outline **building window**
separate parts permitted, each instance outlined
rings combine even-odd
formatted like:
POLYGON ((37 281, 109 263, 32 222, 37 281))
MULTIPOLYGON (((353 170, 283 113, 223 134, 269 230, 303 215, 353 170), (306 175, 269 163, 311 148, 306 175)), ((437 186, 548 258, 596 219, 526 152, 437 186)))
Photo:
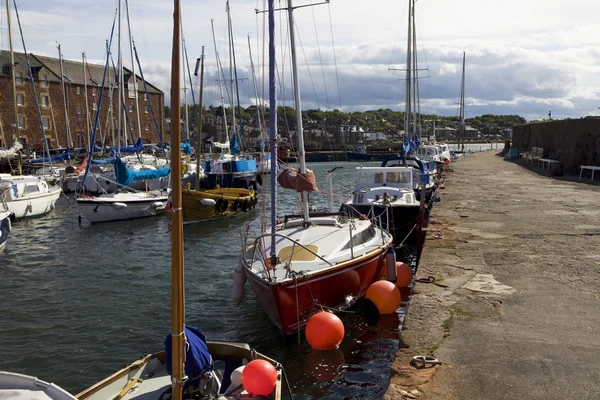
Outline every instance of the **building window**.
POLYGON ((98 107, 97 108, 97 104, 98 103, 94 102, 92 103, 93 109, 93 111, 97 111, 98 107))
POLYGON ((146 123, 145 125, 145 129, 147 132, 150 128, 149 123, 146 123))
POLYGON ((77 114, 80 115, 82 114, 82 108, 81 106, 77 106, 77 114))
POLYGON ((40 81, 40 85, 43 87, 47 87, 48 85, 48 76, 46 75, 42 75, 40 81))
POLYGON ((22 94, 17 94, 17 104, 20 106, 24 106, 24 95, 22 94))
POLYGON ((136 91, 137 81, 135 85, 131 83, 128 84, 128 97, 131 98, 136 98, 136 91))
POLYGON ((146 113, 149 113, 149 107, 147 104, 144 109, 145 114, 146 113))
POLYGON ((49 130, 50 128, 50 122, 49 118, 42 118, 43 126, 45 130, 49 130))
POLYGON ((42 106, 45 107, 49 107, 49 96, 42 96, 42 106))
POLYGON ((16 83, 19 84, 23 84, 23 72, 16 72, 16 83))
POLYGON ((19 128, 21 129, 25 129, 25 118, 23 117, 19 117, 19 128))
POLYGON ((144 93, 144 97, 143 95, 144 99, 144 101, 148 101, 148 97, 147 93, 144 93))
POLYGON ((135 105, 131 104, 129 106, 129 112, 134 112, 134 106, 135 105))
POLYGON ((81 94, 81 87, 79 86, 77 86, 76 90, 78 95, 81 94))
POLYGON ((134 123, 132 122, 129 123, 129 128, 130 132, 133 132, 135 128, 134 123))

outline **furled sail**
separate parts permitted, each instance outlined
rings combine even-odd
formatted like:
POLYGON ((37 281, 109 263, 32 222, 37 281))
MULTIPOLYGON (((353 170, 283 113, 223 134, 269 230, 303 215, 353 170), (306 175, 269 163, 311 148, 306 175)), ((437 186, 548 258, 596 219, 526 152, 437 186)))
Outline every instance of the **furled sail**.
MULTIPOLYGON (((120 147, 120 152, 123 153, 132 153, 141 152, 143 149, 143 143, 141 138, 140 136, 134 146, 128 146, 120 147)), ((119 146, 111 146, 110 149, 115 151, 119 150, 119 146)))
POLYGON ((0 149, 0 159, 4 159, 13 158, 18 155, 19 150, 23 149, 23 145, 19 142, 15 142, 9 149, 0 149))
POLYGON ((305 174, 300 174, 295 168, 288 167, 278 175, 277 180, 282 187, 285 188, 294 190, 298 192, 307 192, 318 191, 315 175, 313 171, 309 169, 307 169, 305 174))
POLYGON ((129 170, 120 158, 116 158, 114 165, 114 170, 117 183, 124 186, 128 185, 135 182, 146 180, 151 180, 156 179, 167 176, 170 172, 170 168, 165 168, 153 170, 135 171, 129 170))
POLYGON ((48 157, 44 158, 40 158, 28 161, 30 162, 28 163, 35 164, 53 162, 57 162, 70 160, 70 149, 67 148, 62 154, 48 158, 48 157))

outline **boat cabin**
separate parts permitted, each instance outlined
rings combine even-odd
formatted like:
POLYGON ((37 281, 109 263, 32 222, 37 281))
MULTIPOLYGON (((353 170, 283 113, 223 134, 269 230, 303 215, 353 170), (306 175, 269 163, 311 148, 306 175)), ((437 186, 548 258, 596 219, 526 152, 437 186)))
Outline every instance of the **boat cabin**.
POLYGON ((368 203, 387 202, 393 205, 400 205, 411 204, 415 202, 415 197, 413 183, 413 166, 399 166, 397 167, 358 167, 356 170, 356 179, 355 190, 353 194, 352 204, 366 204, 368 203))
POLYGON ((442 161, 441 160, 440 150, 438 146, 430 145, 422 145, 416 150, 415 155, 425 160, 432 160, 438 162, 442 161))

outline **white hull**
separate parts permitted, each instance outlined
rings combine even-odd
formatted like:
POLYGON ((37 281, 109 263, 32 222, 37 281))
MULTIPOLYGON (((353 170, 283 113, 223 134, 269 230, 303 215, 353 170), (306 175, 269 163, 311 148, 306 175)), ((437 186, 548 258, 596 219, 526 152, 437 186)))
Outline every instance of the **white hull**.
POLYGON ((2 249, 5 245, 9 234, 11 230, 11 226, 10 217, 13 213, 6 211, 0 211, 0 249, 2 249))
POLYGON ((151 192, 147 193, 120 193, 105 195, 94 197, 83 197, 76 199, 82 215, 92 224, 97 223, 119 221, 155 216, 165 213, 168 199, 166 192, 156 193, 151 192))
POLYGON ((76 398, 61 388, 52 383, 46 382, 34 377, 20 374, 12 373, 4 371, 0 371, 0 398, 5 399, 25 400, 34 399, 63 400, 76 400, 76 398))
POLYGON ((262 160, 264 161, 257 162, 257 172, 261 174, 270 174, 271 172, 271 160, 262 160))
POLYGON ((17 219, 36 217, 41 216, 53 210, 56 202, 61 192, 61 188, 54 186, 49 186, 44 178, 31 176, 14 176, 2 175, 0 179, 2 181, 0 199, 0 204, 8 211, 12 211, 17 219))

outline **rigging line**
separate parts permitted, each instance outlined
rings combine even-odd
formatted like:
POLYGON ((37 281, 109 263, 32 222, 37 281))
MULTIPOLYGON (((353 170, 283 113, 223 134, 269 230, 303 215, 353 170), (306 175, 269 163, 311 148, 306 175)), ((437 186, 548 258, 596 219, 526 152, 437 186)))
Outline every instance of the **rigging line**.
POLYGON ((342 110, 341 95, 338 70, 337 60, 335 44, 333 29, 332 19, 331 12, 331 7, 329 1, 328 3, 328 7, 330 26, 331 36, 332 42, 332 46, 334 61, 335 73, 336 77, 336 81, 338 96, 338 100, 340 108, 340 112, 342 110))
MULTIPOLYGON (((328 109, 331 109, 329 100, 327 87, 325 74, 325 70, 323 62, 318 33, 315 15, 314 12, 314 7, 311 7, 311 10, 313 18, 313 23, 317 45, 318 52, 319 56, 319 60, 321 65, 321 69, 323 80, 323 84, 325 92, 326 104, 328 109)), ((312 4, 312 0, 310 0, 311 5, 312 4)))
POLYGON ((313 89, 319 110, 320 108, 320 103, 318 98, 316 89, 314 81, 311 73, 309 64, 305 53, 304 48, 302 41, 301 36, 298 30, 298 25, 299 24, 295 23, 296 30, 303 56, 305 60, 309 76, 313 89))

